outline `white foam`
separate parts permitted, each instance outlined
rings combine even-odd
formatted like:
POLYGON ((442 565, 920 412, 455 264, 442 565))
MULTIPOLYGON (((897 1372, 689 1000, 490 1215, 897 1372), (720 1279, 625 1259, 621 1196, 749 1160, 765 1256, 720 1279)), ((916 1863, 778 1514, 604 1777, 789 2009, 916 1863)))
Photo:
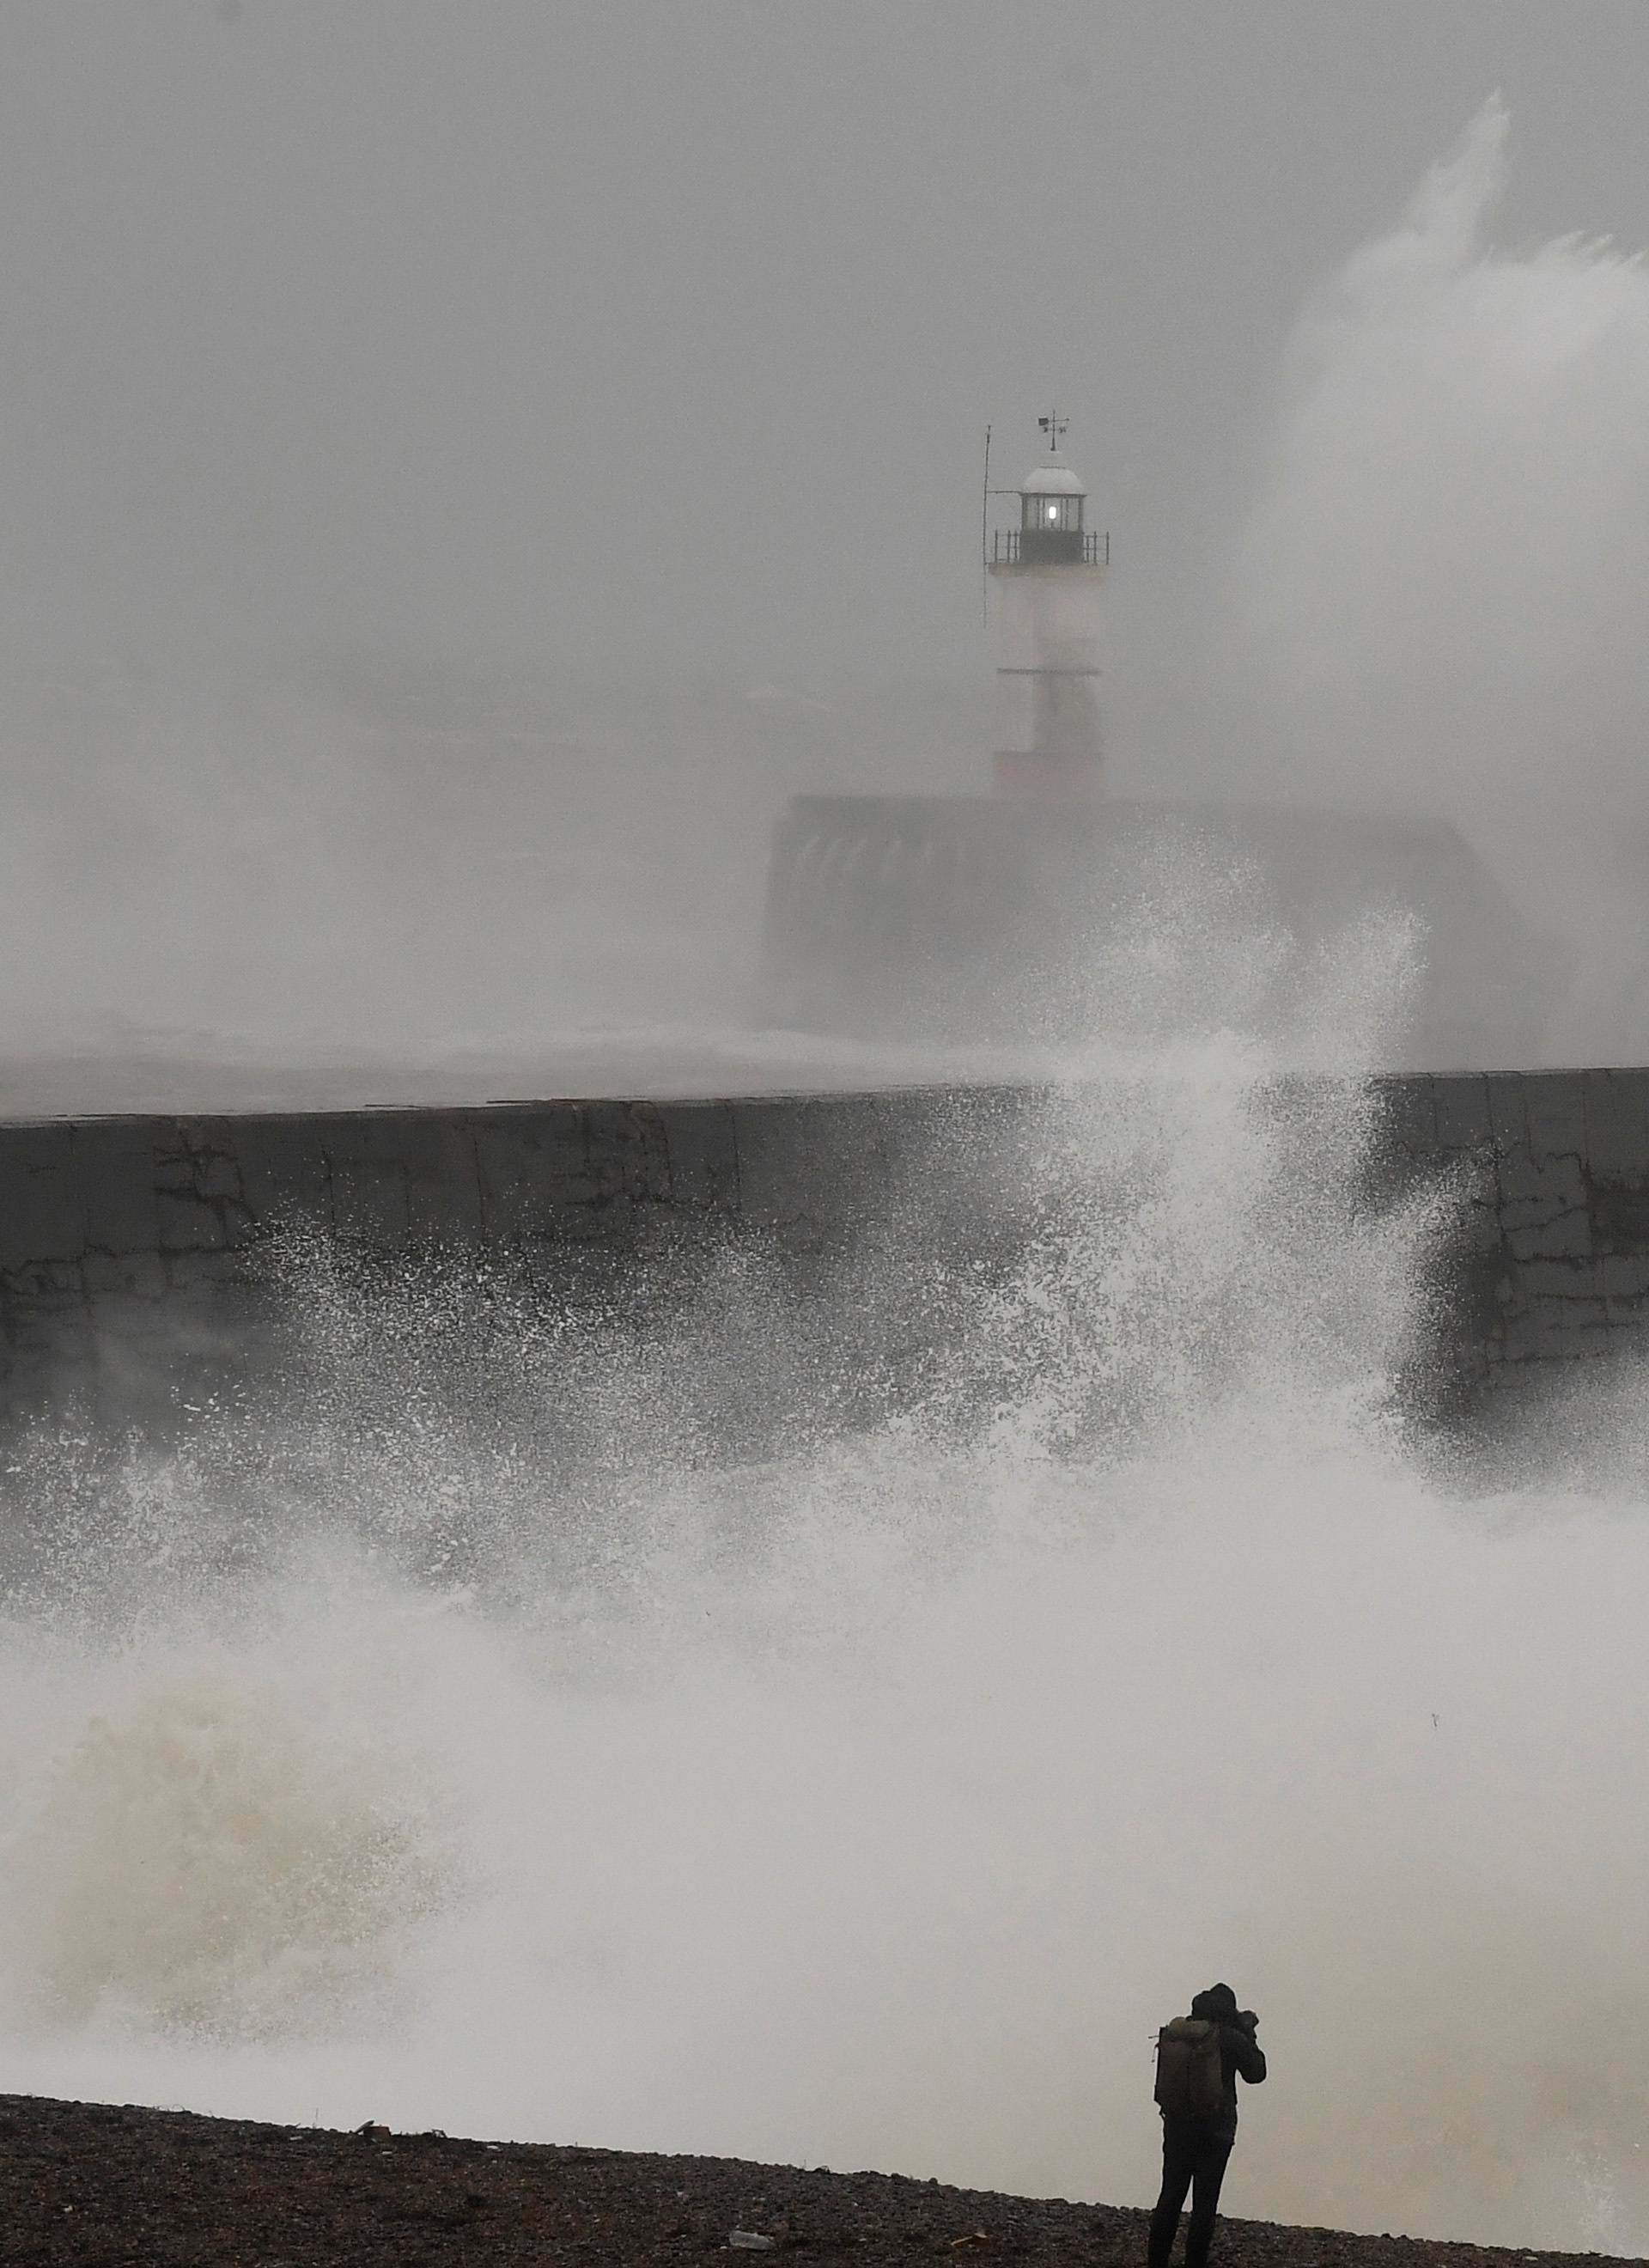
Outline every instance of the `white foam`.
MULTIPOLYGON (((690 1312, 534 1318, 452 1278, 363 1292, 316 1278, 291 1363, 243 1404, 203 1411, 173 1453, 40 1439, 6 1476, 17 1576, 0 1668, 8 1847, 0 1881, 0 1997, 11 2086, 239 2111, 859 2165, 1137 2203, 1153 2188, 1153 2027, 1218 1974, 1261 2009, 1276 2076, 1249 2107, 1229 2203, 1246 2214, 1567 2245, 1638 2245, 1648 2234, 1636 1952, 1645 1873, 1642 1506, 1527 1484, 1475 1499, 1430 1478, 1391 1416, 1436 1218, 1372 1216, 1361 1191, 1373 1106, 1355 1084, 1279 1093, 1244 1050, 1214 1041, 1056 1103, 1015 1160, 1045 1226, 1009 1280, 946 1283, 947 1360, 887 1394, 880 1421, 755 1462, 727 1461, 729 1411, 785 1404, 798 1309, 746 1255, 710 1276, 690 1312)), ((817 1285, 848 1376, 870 1343, 883 1256, 817 1285)), ((1345 969, 1345 1028, 1386 961, 1345 969)))

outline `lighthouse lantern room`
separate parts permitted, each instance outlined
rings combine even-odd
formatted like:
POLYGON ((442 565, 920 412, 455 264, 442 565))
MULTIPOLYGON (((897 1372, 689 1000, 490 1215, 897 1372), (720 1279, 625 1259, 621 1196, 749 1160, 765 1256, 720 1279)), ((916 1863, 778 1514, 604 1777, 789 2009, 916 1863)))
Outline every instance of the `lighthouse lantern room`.
POLYGON ((987 569, 997 594, 998 722, 992 774, 995 793, 1056 799, 1094 796, 1101 791, 1102 759, 1098 697, 1100 599, 1108 562, 1108 538, 1086 526, 1086 489, 1058 450, 1065 422, 1055 412, 1039 421, 1050 446, 1015 491, 991 491, 986 478, 987 569), (1018 497, 1018 526, 990 529, 990 497, 1002 493, 1018 497))

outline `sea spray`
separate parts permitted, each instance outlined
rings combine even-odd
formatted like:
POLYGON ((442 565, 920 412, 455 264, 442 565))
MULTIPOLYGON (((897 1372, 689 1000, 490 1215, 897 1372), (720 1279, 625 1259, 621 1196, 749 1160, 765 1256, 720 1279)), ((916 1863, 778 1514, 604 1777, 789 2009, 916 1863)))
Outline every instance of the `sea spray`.
MULTIPOLYGON (((1649 1574, 1638 1507, 1528 1488, 1447 1497, 1405 1447, 1401 1384, 1423 1341, 1428 1265, 1455 1193, 1370 1194, 1379 1106, 1355 1079, 1300 1082, 1220 1038, 1112 1061, 1110 1083, 1051 1092, 968 1195, 1013 1182, 1028 1240, 994 1270, 946 1278, 946 1359, 880 1373, 873 1403, 814 1397, 804 1426, 784 1418, 804 1386, 789 1325, 821 1363, 878 1337, 878 1287, 924 1265, 895 1219, 799 1280, 745 1248, 698 1265, 692 1296, 547 1312, 454 1265, 362 1286, 341 1265, 293 1285, 280 1359, 168 1442, 45 1437, 16 1451, 6 1486, 13 1575, 0 1671, 7 1852, 0 1893, 0 1994, 13 2086, 239 2110, 890 2167, 980 2183, 1143 2201, 1153 2180, 1149 2046, 1155 2025, 1217 1972, 1260 2007, 1277 2076, 1249 2111, 1230 2202, 1246 2213, 1577 2245, 1641 2242, 1649 2212, 1637 2154, 1645 2085, 1597 2041, 1637 2021, 1631 1962, 1645 1874, 1642 1663, 1633 1602, 1649 1574)), ((1352 1031, 1386 956, 1347 950, 1342 1020, 1352 1031)))
POLYGON ((1327 278, 1296 327, 1232 575, 1227 711, 1249 697, 1248 777, 1301 798, 1438 812, 1452 819, 1513 887, 1572 973, 1542 1042, 1544 1062, 1638 1062, 1649 1048, 1649 973, 1639 917, 1649 815, 1641 751, 1649 737, 1649 673, 1640 627, 1649 605, 1649 272, 1635 252, 1579 233, 1506 247, 1493 235, 1510 165, 1510 117, 1498 99, 1487 102, 1455 151, 1429 172, 1402 217, 1327 278))

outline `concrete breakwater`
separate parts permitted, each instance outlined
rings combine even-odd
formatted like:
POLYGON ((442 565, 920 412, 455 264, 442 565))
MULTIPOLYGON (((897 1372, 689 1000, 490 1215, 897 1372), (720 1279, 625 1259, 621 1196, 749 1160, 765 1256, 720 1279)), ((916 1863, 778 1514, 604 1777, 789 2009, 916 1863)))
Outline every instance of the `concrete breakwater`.
MULTIPOLYGON (((359 1254, 396 1256, 429 1243, 511 1255, 551 1280, 578 1256, 746 1235, 801 1263, 872 1221, 894 1222, 905 1254, 1015 1236, 1013 1158, 1038 1091, 980 1087, 660 1103, 609 1101, 339 1113, 24 1122, 0 1125, 0 1328, 9 1407, 122 1381, 161 1353, 173 1374, 251 1321, 267 1291, 269 1256, 294 1229, 319 1233, 359 1254)), ((1368 1182, 1373 1204, 1441 1171, 1461 1176, 1468 1197, 1447 1267, 1444 1355, 1454 1375, 1499 1382, 1537 1366, 1626 1351, 1649 1326, 1649 1070, 1406 1076, 1378 1081, 1384 1130, 1368 1182)))

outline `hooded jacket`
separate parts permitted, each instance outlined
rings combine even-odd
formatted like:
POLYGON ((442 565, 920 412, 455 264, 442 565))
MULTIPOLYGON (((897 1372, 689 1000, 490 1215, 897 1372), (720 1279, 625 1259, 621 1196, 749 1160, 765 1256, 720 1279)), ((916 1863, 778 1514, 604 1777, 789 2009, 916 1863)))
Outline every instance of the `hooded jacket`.
POLYGON ((1263 2083, 1267 2073, 1266 2058, 1250 2029, 1235 2021, 1238 2011, 1234 1993, 1226 1986, 1217 1986, 1195 1996, 1189 2013, 1192 2018, 1216 2022, 1219 2028, 1223 2099, 1220 2111, 1212 2120, 1195 2122, 1216 2132, 1234 2136, 1238 2122, 1237 2077, 1252 2085, 1263 2083))

